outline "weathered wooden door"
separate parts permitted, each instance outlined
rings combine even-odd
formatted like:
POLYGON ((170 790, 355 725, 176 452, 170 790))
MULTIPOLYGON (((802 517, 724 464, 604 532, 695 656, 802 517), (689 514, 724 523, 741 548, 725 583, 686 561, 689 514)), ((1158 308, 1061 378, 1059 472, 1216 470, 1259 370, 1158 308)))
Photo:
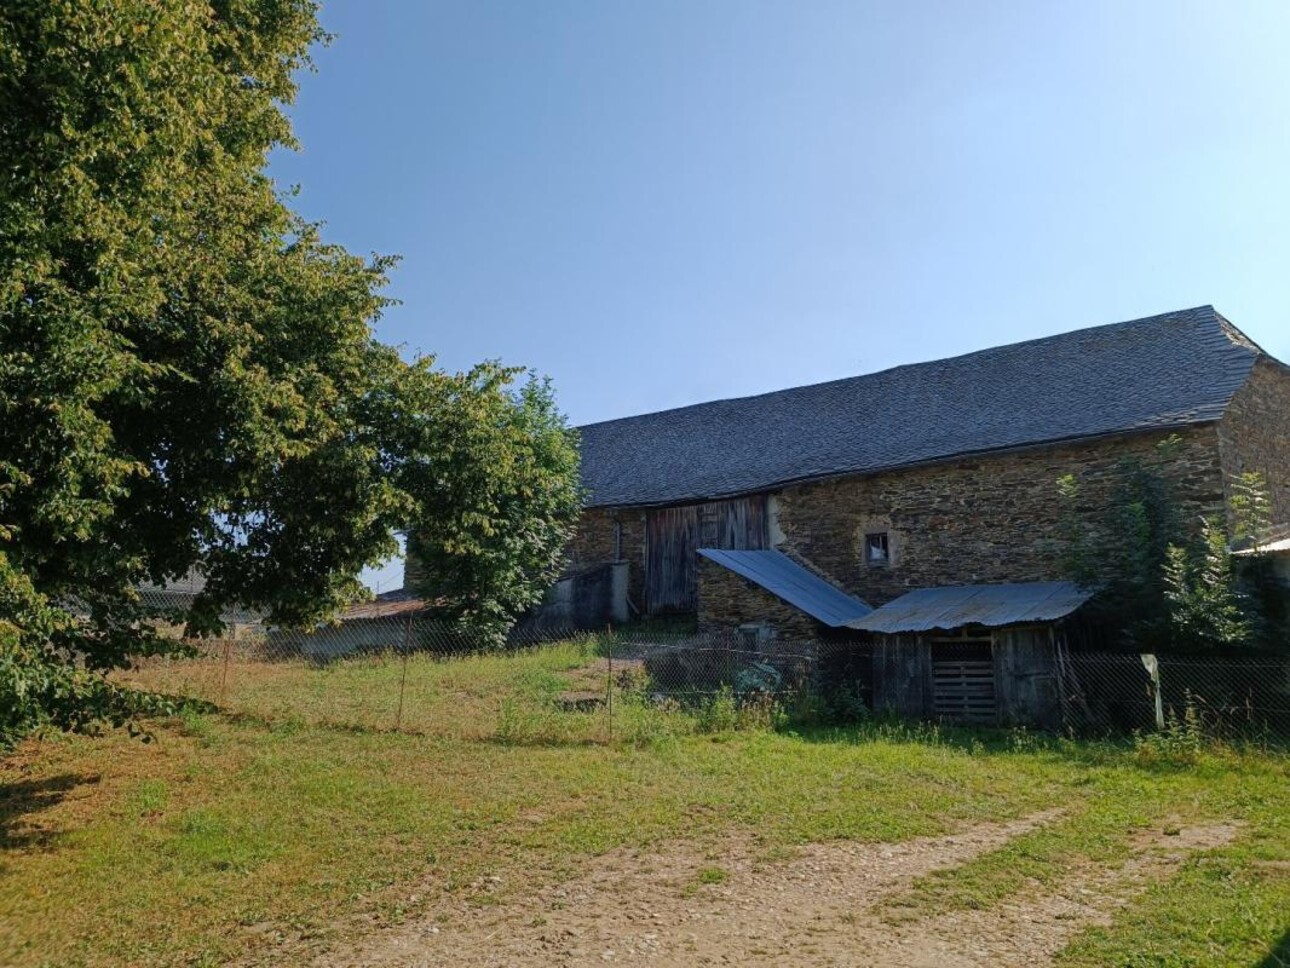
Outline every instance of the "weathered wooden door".
POLYGON ((700 506, 700 523, 701 543, 699 547, 732 550, 756 550, 768 547, 768 531, 766 501, 764 495, 746 498, 710 502, 700 506))
POLYGON ((647 557, 646 562, 646 605, 648 613, 693 612, 697 607, 697 549, 714 548, 737 550, 763 549, 769 546, 768 524, 765 496, 758 496, 653 510, 646 514, 647 557))
POLYGON ((650 614, 694 611, 696 607, 697 579, 696 553, 699 546, 699 518, 698 505, 653 510, 647 514, 647 566, 646 571, 647 593, 647 607, 650 614))

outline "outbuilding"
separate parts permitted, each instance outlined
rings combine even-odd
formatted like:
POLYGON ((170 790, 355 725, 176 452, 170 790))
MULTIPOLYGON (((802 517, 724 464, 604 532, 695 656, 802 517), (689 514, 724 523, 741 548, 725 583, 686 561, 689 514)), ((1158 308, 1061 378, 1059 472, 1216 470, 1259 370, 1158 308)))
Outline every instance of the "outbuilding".
POLYGON ((848 624, 849 628, 873 634, 872 702, 875 710, 912 718, 933 719, 969 725, 1026 725, 1055 729, 1062 724, 1066 699, 1063 683, 1071 623, 1092 595, 1069 582, 1036 582, 930 588, 911 592, 848 624))

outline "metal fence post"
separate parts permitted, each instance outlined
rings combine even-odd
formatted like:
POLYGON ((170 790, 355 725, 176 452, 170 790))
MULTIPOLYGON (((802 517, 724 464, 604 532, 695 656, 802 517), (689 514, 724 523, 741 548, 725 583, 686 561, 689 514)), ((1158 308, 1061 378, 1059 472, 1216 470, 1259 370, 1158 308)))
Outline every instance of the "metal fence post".
POLYGON ((607 665, 607 695, 608 741, 611 746, 613 742, 613 657, 614 647, 612 628, 610 623, 607 627, 607 644, 608 648, 607 665))
POLYGON ((227 680, 230 661, 231 647, 232 644, 230 640, 225 640, 223 658, 223 664, 220 687, 218 705, 222 707, 225 701, 227 680))
POLYGON ((402 655, 402 664, 398 706, 396 716, 395 730, 400 732, 404 700, 407 673, 408 657, 411 635, 412 617, 409 613, 405 625, 403 647, 401 651, 402 655))

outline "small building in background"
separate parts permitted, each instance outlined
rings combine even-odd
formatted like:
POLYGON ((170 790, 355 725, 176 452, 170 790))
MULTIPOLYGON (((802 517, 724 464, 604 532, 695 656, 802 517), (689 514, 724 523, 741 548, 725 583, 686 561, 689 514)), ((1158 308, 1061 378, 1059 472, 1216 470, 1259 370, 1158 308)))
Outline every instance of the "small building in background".
POLYGON ((371 601, 356 604, 344 610, 331 622, 308 631, 284 630, 276 629, 269 632, 267 645, 272 654, 303 656, 315 662, 323 663, 359 652, 374 652, 414 648, 420 631, 416 618, 424 613, 427 607, 425 600, 406 590, 401 589, 379 595, 371 601))
MULTIPOLYGON (((200 570, 192 569, 185 575, 168 582, 157 584, 149 583, 139 586, 139 594, 142 601, 150 607, 185 613, 191 609, 198 596, 203 592, 206 586, 206 578, 200 570)), ((224 637, 237 639, 261 635, 264 631, 263 614, 237 605, 225 607, 221 612, 220 617, 225 626, 224 637)), ((164 634, 170 637, 178 638, 184 635, 184 625, 163 625, 164 634)))

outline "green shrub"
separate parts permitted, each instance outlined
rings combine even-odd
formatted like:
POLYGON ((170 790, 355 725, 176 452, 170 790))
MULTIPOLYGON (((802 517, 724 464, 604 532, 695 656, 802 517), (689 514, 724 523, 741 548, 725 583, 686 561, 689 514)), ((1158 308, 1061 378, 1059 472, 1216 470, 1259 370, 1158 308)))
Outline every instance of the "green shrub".
POLYGON ((1193 766, 1198 762, 1206 749, 1217 745, 1217 740, 1209 734, 1195 705, 1189 696, 1181 718, 1171 712, 1166 718, 1164 728, 1154 732, 1134 732, 1134 756, 1141 764, 1150 765, 1193 766))
POLYGON ((738 725, 738 705, 732 687, 725 685, 700 705, 697 715, 699 730, 705 733, 718 733, 734 731, 738 725))

